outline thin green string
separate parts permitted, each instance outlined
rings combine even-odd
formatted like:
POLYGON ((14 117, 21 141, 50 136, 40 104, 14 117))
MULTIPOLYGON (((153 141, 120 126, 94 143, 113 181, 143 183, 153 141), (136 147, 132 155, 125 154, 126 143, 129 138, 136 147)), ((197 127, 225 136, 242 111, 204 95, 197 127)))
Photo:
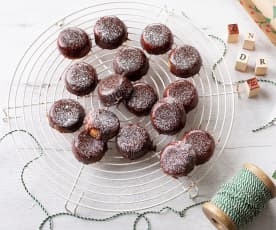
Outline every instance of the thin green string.
MULTIPOLYGON (((49 226, 51 230, 53 230, 53 219, 60 216, 68 216, 83 220, 90 221, 94 221, 101 222, 108 221, 112 220, 121 216, 130 215, 135 215, 136 217, 133 224, 133 230, 137 230, 137 225, 141 219, 145 219, 147 226, 147 230, 151 230, 151 225, 149 220, 147 216, 149 214, 163 214, 167 211, 174 213, 180 217, 184 217, 186 212, 187 211, 192 208, 201 205, 209 200, 202 201, 191 205, 181 210, 177 210, 171 207, 166 206, 156 211, 146 211, 141 213, 133 211, 120 212, 105 218, 96 218, 84 216, 67 212, 61 212, 51 215, 49 213, 46 209, 44 205, 31 193, 27 186, 25 182, 24 175, 27 168, 36 161, 40 159, 44 154, 43 150, 40 144, 36 138, 29 132, 25 130, 21 129, 22 130, 14 130, 7 133, 0 138, 0 143, 8 136, 16 132, 21 132, 26 134, 31 137, 38 147, 39 151, 39 155, 26 163, 23 167, 21 173, 20 177, 23 187, 26 192, 38 205, 41 209, 46 215, 46 217, 41 223, 38 230, 42 230, 46 223, 49 222, 49 226)), ((216 79, 214 71, 216 70, 217 66, 221 63, 227 52, 227 47, 225 42, 220 38, 214 35, 208 35, 212 38, 221 42, 224 46, 223 54, 214 64, 212 68, 212 77, 219 85, 224 83, 216 79)), ((273 125, 276 120, 276 118, 272 120, 272 121, 253 131, 258 131, 267 127, 273 125)), ((229 215, 235 216, 233 212, 231 211, 235 206, 233 202, 230 202, 230 206, 225 206, 228 211, 229 209, 229 215)), ((220 193, 212 200, 215 202, 224 201, 219 199, 223 197, 220 194, 220 193)), ((276 82, 268 80, 258 79, 259 81, 272 84, 276 86, 276 82)), ((257 214, 260 210, 257 209, 255 205, 251 207, 255 207, 254 211, 249 214, 257 214)), ((237 216, 235 220, 239 223, 243 223, 243 220, 237 216)), ((244 81, 238 81, 233 84, 237 84, 244 83, 244 81)), ((228 187, 229 191, 235 188, 231 187, 228 187)), ((245 222, 250 220, 254 217, 252 215, 252 218, 248 218, 245 222)), ((242 195, 238 191, 236 194, 242 195)), ((248 196, 246 200, 250 200, 248 196)), ((258 198, 257 202, 261 202, 258 198)), ((266 193, 263 195, 267 195, 266 193)), ((256 185, 255 183, 252 184, 256 185)))
POLYGON ((130 215, 135 215, 137 216, 133 224, 133 230, 137 230, 137 225, 142 218, 146 221, 147 226, 147 230, 151 230, 151 224, 147 216, 145 215, 152 214, 160 214, 158 215, 164 214, 168 211, 170 211, 175 214, 182 218, 185 216, 186 211, 187 211, 192 208, 203 204, 209 201, 207 200, 199 202, 198 202, 191 205, 181 210, 177 210, 171 207, 166 206, 156 211, 146 211, 141 213, 133 211, 120 212, 108 217, 104 218, 94 218, 66 212, 62 212, 54 214, 50 216, 49 216, 42 221, 39 227, 39 230, 42 230, 45 224, 50 220, 56 217, 61 216, 68 216, 87 221, 91 221, 102 222, 109 221, 121 216, 130 215))
MULTIPOLYGON (((223 51, 221 57, 213 64, 212 69, 211 76, 212 78, 217 84, 222 85, 230 85, 225 83, 217 79, 215 75, 215 71, 217 67, 223 60, 228 52, 227 45, 224 40, 214 35, 210 34, 209 37, 219 42, 223 45, 223 51)), ((272 120, 264 124, 257 128, 252 130, 252 132, 257 132, 263 130, 276 124, 276 118, 275 116, 272 120)), ((257 78, 258 82, 266 83, 271 85, 276 86, 276 82, 268 79, 263 79, 257 78)), ((232 84, 232 85, 237 86, 240 84, 247 82, 244 80, 240 80, 233 83, 232 84)))
MULTIPOLYGON (((13 133, 20 132, 28 135, 34 141, 38 148, 39 155, 26 163, 23 167, 21 171, 20 178, 21 184, 22 184, 25 191, 40 208, 46 215, 48 218, 50 215, 42 203, 31 193, 26 184, 24 179, 24 175, 27 168, 33 163, 42 157, 44 153, 41 145, 37 139, 29 132, 25 130, 21 129, 18 130, 13 130, 3 135, 0 139, 0 143, 8 136, 12 135, 13 133)), ((49 222, 50 224, 50 229, 53 229, 52 222, 51 218, 49 222)))
POLYGON ((250 222, 259 214, 266 203, 273 197, 270 190, 265 185, 259 178, 250 171, 244 168, 236 173, 230 180, 221 186, 219 190, 212 199, 211 202, 221 209, 224 213, 228 215, 235 224, 239 227, 243 226, 250 222))
POLYGON ((45 155, 42 147, 38 140, 29 132, 25 130, 21 129, 19 130, 14 130, 7 133, 0 138, 0 144, 8 136, 12 135, 13 133, 20 132, 25 134, 29 136, 35 143, 37 145, 39 154, 34 158, 26 163, 23 167, 20 176, 21 182, 26 193, 31 197, 33 201, 35 201, 41 209, 46 215, 46 217, 41 223, 38 230, 42 230, 47 222, 49 222, 49 229, 53 230, 53 222, 52 222, 54 218, 64 216, 68 216, 87 221, 93 221, 100 222, 109 221, 122 216, 129 215, 135 215, 136 217, 133 224, 133 230, 137 230, 137 226, 140 220, 144 219, 147 225, 147 230, 151 230, 151 225, 150 221, 146 215, 153 214, 164 214, 169 211, 177 215, 182 218, 183 218, 188 210, 194 207, 201 205, 206 202, 208 202, 208 200, 198 202, 184 208, 185 209, 177 210, 167 206, 155 211, 147 211, 140 213, 135 211, 131 211, 119 212, 115 214, 108 217, 102 218, 96 218, 85 216, 80 215, 67 212, 61 212, 50 215, 46 208, 39 200, 35 195, 31 193, 25 181, 24 177, 26 169, 28 168, 38 160, 45 155))

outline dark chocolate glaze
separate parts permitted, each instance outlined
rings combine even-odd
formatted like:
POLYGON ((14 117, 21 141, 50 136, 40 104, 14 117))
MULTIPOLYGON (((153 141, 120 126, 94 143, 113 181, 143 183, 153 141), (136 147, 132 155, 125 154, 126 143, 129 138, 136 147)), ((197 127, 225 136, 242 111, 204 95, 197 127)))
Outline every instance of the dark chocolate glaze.
POLYGON ((127 27, 125 25, 118 17, 112 16, 104 16, 97 20, 97 21, 94 27, 94 35, 96 44, 100 47, 104 49, 114 49, 118 47, 124 42, 127 40, 128 35, 127 31, 127 27))
POLYGON ((68 68, 65 74, 65 84, 66 88, 69 92, 78 96, 83 96, 88 94, 92 92, 95 88, 97 86, 98 80, 97 74, 95 69, 90 65, 84 62, 80 62, 72 65, 68 68))
POLYGON ((168 64, 169 64, 170 71, 177 76, 183 78, 187 78, 193 76, 199 72, 202 65, 202 60, 200 55, 197 49, 191 46, 187 45, 182 45, 184 46, 178 47, 170 51, 169 56, 168 64))
POLYGON ((154 54, 156 55, 163 54, 170 50, 173 44, 173 37, 172 33, 168 27, 163 24, 155 23, 156 24, 151 24, 147 26, 146 27, 143 31, 140 40, 141 45, 145 51, 146 50, 149 54, 154 54))
POLYGON ((131 82, 125 77, 121 75, 116 74, 112 74, 107 77, 103 79, 99 82, 98 89, 98 95, 100 100, 103 105, 107 107, 118 104, 119 103, 124 99, 125 99, 129 98, 133 90, 133 86, 131 82))
POLYGON ((190 81, 186 80, 182 79, 184 80, 178 80, 171 83, 165 88, 163 96, 166 97, 170 97, 174 98, 177 102, 182 104, 184 107, 186 112, 190 111, 196 107, 198 103, 198 95, 197 91, 195 87, 190 81))
POLYGON ((107 150, 107 143, 102 140, 98 140, 89 135, 89 133, 85 131, 82 131, 75 136, 72 143, 72 151, 77 160, 85 164, 89 164, 94 163, 101 160, 107 150))
POLYGON ((153 127, 161 134, 163 134, 174 135, 184 127, 186 122, 186 113, 183 107, 174 99, 170 97, 166 97, 156 102, 151 111, 150 117, 153 127))
POLYGON ((60 33, 57 40, 57 45, 59 50, 64 57, 71 59, 76 59, 81 58, 87 55, 91 49, 92 45, 88 35, 85 31, 79 28, 73 27, 69 27, 60 32, 60 33))
POLYGON ((117 148, 120 153, 126 158, 132 160, 138 159, 139 158, 143 156, 150 151, 155 149, 149 134, 146 129, 138 125, 134 124, 129 124, 122 128, 119 133, 116 139, 117 148))
POLYGON ((76 131, 77 130, 82 126, 85 115, 85 111, 81 104, 78 102, 74 100, 70 99, 62 99, 55 102, 54 103, 51 107, 48 114, 48 118, 50 126, 55 129, 63 133, 67 133, 76 131))
POLYGON ((187 143, 192 145, 196 155, 196 165, 202 164, 208 161, 212 156, 214 152, 215 146, 215 142, 212 136, 207 132, 202 130, 199 130, 195 129, 197 130, 192 130, 184 134, 183 139, 182 137, 183 142, 187 143))
POLYGON ((115 72, 115 73, 125 75, 129 80, 134 81, 139 80, 140 78, 146 74, 149 68, 149 63, 148 59, 142 50, 138 48, 132 47, 121 47, 116 53, 113 59, 113 68, 115 72))
POLYGON ((133 113, 138 116, 144 116, 149 114, 151 109, 157 100, 158 98, 157 94, 151 86, 145 83, 139 82, 133 84, 133 91, 131 95, 128 99, 124 100, 124 103, 129 111, 133 113))
POLYGON ((165 173, 174 177, 186 176, 194 169, 195 163, 195 153, 191 145, 183 143, 182 141, 173 141, 166 145, 163 149, 160 154, 160 165, 164 172, 165 173))
POLYGON ((91 111, 86 115, 84 125, 85 123, 85 128, 90 135, 97 139, 100 139, 106 141, 112 138, 118 134, 120 127, 120 123, 118 118, 113 112, 103 109, 96 109, 98 110, 93 110, 91 111))

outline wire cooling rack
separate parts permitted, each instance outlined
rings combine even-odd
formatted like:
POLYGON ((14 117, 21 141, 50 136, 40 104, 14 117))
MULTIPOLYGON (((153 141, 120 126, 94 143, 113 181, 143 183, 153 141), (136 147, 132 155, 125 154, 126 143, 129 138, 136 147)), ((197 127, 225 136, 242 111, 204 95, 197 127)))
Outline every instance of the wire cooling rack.
MULTIPOLYGON (((188 191, 196 191, 198 184, 205 176, 223 150, 231 130, 234 114, 234 98, 233 89, 231 85, 226 89, 224 85, 218 85, 211 77, 211 67, 220 54, 217 48, 209 38, 186 18, 177 14, 165 7, 142 3, 124 1, 122 2, 108 2, 94 5, 77 11, 63 18, 43 32, 28 48, 17 67, 11 84, 8 98, 7 119, 11 129, 26 129, 33 133, 42 145, 46 155, 38 164, 37 170, 43 173, 43 183, 64 199, 65 207, 72 211, 72 207, 82 207, 102 211, 118 211, 147 209, 167 202, 179 196, 188 191), (129 122, 139 123, 147 128, 157 147, 157 151, 148 154, 139 160, 131 161, 124 159, 117 153, 113 141, 109 142, 109 150, 101 161, 92 165, 83 165, 74 158, 70 148, 72 138, 72 134, 61 134, 49 127, 46 116, 47 111, 54 101, 63 98, 72 98, 78 100, 87 110, 100 107, 98 99, 95 93, 85 97, 77 97, 67 92, 64 87, 63 74, 67 67, 76 61, 65 59, 57 50, 56 41, 58 33, 63 29, 69 26, 76 26, 85 30, 91 37, 93 46, 91 51, 83 60, 93 65, 101 78, 112 72, 112 58, 116 50, 103 50, 95 45, 93 34, 93 26, 98 18, 107 15, 115 15, 121 18, 128 27, 129 39, 124 45, 140 47, 139 40, 142 29, 148 24, 156 22, 165 23, 174 33, 175 46, 183 44, 189 44, 195 46, 201 53, 203 60, 203 66, 199 74, 190 79, 197 87, 200 98, 198 107, 188 114, 187 125, 181 133, 175 136, 159 135, 152 127, 148 117, 138 118, 127 111, 123 105, 109 109, 117 114, 123 125, 129 122), (214 136, 216 143, 216 151, 212 159, 207 163, 197 168, 187 177, 176 179, 165 175, 160 169, 158 155, 161 148, 171 140, 179 138, 183 132, 193 128, 200 128, 208 131, 214 136)), ((153 86, 161 98, 164 86, 177 79, 168 71, 167 60, 167 54, 158 56, 148 55, 150 62, 150 69, 148 74, 141 79, 153 86)), ((17 149, 21 150, 23 159, 30 158, 37 149, 24 138, 13 137, 17 149)), ((231 79, 224 62, 216 70, 216 78, 223 82, 231 83, 231 79)))

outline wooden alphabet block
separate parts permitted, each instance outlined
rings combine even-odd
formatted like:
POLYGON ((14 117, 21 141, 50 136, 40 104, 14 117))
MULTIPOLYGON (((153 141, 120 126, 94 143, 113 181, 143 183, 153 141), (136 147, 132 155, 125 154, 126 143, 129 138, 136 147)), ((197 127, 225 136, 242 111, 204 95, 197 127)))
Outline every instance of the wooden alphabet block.
POLYGON ((247 33, 247 34, 244 40, 243 45, 243 49, 252 50, 256 49, 255 48, 255 34, 253 33, 247 33))
POLYGON ((256 61, 255 71, 255 75, 258 76, 262 76, 266 75, 267 71, 267 60, 264 58, 258 58, 256 61))
POLYGON ((238 42, 239 34, 238 24, 229 24, 228 27, 228 33, 227 42, 230 43, 234 43, 238 42))
POLYGON ((246 85, 248 96, 249 97, 253 97, 255 96, 259 93, 260 87, 258 83, 258 79, 257 81, 256 77, 252 77, 254 78, 251 78, 247 80, 246 81, 246 85))
POLYGON ((246 72, 248 60, 249 57, 248 54, 244 53, 245 52, 240 52, 236 60, 235 69, 242 72, 246 72))

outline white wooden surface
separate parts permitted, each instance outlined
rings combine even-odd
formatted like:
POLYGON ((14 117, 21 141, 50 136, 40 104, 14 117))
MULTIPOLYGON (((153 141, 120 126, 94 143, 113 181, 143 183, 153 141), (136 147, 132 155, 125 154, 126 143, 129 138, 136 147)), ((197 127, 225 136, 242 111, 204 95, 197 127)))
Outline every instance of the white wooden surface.
MULTIPOLYGON (((263 86, 260 96, 256 99, 236 98, 236 113, 234 125, 230 139, 224 152, 212 171, 200 186, 201 194, 206 197, 211 197, 217 189, 217 187, 239 169, 244 162, 252 162, 265 169, 270 176, 276 167, 276 127, 272 127, 259 133, 252 133, 250 130, 276 116, 276 87, 263 86)), ((1 1, 0 14, 0 44, 1 58, 0 96, 1 108, 5 107, 7 103, 8 86, 17 63, 27 47, 36 37, 41 32, 49 25, 68 13, 93 3, 93 1, 81 0, 76 1, 68 0, 49 0, 45 1, 29 0, 22 1, 18 0, 1 1)), ((208 32, 224 37, 226 24, 238 22, 242 34, 248 31, 257 32, 256 52, 248 52, 253 56, 249 64, 253 65, 256 55, 265 55, 269 61, 269 69, 267 77, 276 81, 276 67, 274 63, 276 58, 276 49, 267 39, 240 6, 236 0, 210 0, 206 1, 196 0, 167 1, 168 7, 184 10, 199 27, 203 28, 208 32)), ((40 209, 25 194, 20 183, 19 173, 23 164, 13 148, 12 141, 8 138, 0 147, 1 151, 0 158, 0 229, 37 229, 38 225, 44 216, 40 209)), ((153 229, 199 229, 213 229, 199 207, 188 212, 185 218, 181 219, 171 214, 162 217, 158 216, 151 216, 153 229)), ((109 223, 88 223, 67 218, 61 218, 55 221, 56 229, 87 229, 91 228, 98 229, 131 229, 133 217, 123 217, 109 223)), ((245 228, 254 230, 261 229, 265 230, 276 229, 276 199, 273 199, 254 223, 245 228)), ((50 193, 39 193, 38 197, 44 201, 50 212, 55 212, 62 209, 64 201, 50 193)), ((240 79, 250 77, 250 73, 246 75, 237 74, 232 67, 236 54, 243 44, 241 43, 232 45, 227 58, 233 79, 240 79)), ((4 134, 8 129, 7 124, 0 120, 0 134, 4 134)), ((38 190, 41 180, 37 179, 32 182, 31 186, 34 191, 38 190)), ((144 229, 143 222, 140 229, 144 229)))

